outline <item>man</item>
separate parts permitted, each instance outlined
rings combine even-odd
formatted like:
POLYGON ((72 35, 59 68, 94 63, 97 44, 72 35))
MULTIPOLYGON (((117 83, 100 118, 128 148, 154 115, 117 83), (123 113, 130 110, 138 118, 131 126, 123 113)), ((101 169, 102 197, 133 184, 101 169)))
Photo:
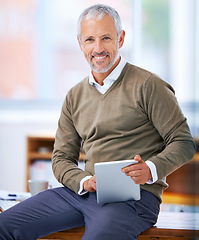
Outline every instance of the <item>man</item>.
POLYGON ((167 187, 165 177, 191 159, 195 151, 195 145, 184 116, 181 112, 175 97, 173 88, 152 73, 129 64, 119 54, 119 49, 123 46, 125 33, 122 29, 118 13, 109 6, 101 5, 96 5, 87 9, 81 14, 78 24, 78 41, 81 49, 91 67, 90 76, 86 78, 69 91, 63 105, 56 136, 52 162, 55 176, 65 187, 47 190, 31 198, 0 214, 0 240, 19 239, 36 239, 49 233, 84 225, 86 230, 82 239, 87 240, 136 239, 139 234, 155 224, 158 216, 162 192, 167 187), (132 201, 113 203, 102 205, 96 203, 96 186, 94 168, 94 163, 115 160, 115 161, 133 158, 139 163, 121 170, 127 175, 131 177, 134 182, 141 185, 141 199, 137 201, 132 201), (81 146, 83 140, 84 142, 83 148, 85 153, 85 171, 78 168, 77 163, 81 146))

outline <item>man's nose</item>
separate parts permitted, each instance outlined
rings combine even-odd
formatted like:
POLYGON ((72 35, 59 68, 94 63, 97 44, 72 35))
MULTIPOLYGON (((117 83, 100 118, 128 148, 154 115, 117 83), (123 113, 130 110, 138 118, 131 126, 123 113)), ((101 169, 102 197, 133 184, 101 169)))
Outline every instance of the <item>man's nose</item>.
POLYGON ((95 45, 94 49, 95 48, 94 50, 95 52, 100 54, 104 49, 103 44, 100 40, 96 40, 95 45))

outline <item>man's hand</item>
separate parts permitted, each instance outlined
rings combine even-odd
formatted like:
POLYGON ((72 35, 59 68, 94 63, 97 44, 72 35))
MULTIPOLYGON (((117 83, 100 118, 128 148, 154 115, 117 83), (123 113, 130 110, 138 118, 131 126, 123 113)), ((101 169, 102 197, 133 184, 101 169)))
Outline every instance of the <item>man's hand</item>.
POLYGON ((96 184, 95 175, 93 176, 88 180, 86 180, 83 184, 83 189, 86 191, 91 192, 95 192, 96 190, 96 184))
POLYGON ((122 173, 123 171, 126 175, 131 177, 133 181, 137 184, 144 184, 149 181, 152 177, 150 169, 146 163, 141 158, 139 155, 136 155, 133 159, 139 162, 136 164, 130 165, 122 169, 122 173))

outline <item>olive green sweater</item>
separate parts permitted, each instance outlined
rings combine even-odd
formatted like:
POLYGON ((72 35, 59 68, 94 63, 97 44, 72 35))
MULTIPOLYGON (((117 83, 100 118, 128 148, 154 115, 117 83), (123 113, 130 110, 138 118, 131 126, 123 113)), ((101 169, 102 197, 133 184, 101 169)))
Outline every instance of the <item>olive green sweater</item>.
POLYGON ((104 95, 99 93, 94 86, 90 85, 87 77, 69 91, 64 102, 57 129, 53 154, 52 163, 54 173, 59 182, 78 193, 80 181, 86 176, 94 174, 94 163, 99 162, 114 161, 127 159, 131 159, 137 154, 141 155, 142 159, 152 161, 156 166, 158 177, 158 181, 153 184, 149 184, 141 185, 141 188, 153 193, 161 200, 162 191, 167 187, 165 177, 171 173, 191 159, 195 152, 195 145, 185 118, 182 113, 175 97, 173 88, 155 75, 147 71, 127 63, 124 68, 119 77, 104 95), (85 172, 77 167, 77 162, 79 155, 82 139, 84 142, 83 148, 85 153, 85 172))

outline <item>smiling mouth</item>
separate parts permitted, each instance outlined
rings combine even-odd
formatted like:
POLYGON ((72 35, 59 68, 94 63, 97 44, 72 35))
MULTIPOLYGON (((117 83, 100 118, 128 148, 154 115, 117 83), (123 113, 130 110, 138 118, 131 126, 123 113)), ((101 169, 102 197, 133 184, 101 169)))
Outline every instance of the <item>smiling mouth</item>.
POLYGON ((108 56, 106 54, 105 56, 101 56, 101 57, 94 56, 95 59, 100 60, 104 59, 108 56))
POLYGON ((107 57, 109 57, 109 53, 104 51, 100 52, 102 53, 98 53, 94 52, 92 55, 92 59, 93 58, 99 61, 102 60, 103 60, 107 57))

